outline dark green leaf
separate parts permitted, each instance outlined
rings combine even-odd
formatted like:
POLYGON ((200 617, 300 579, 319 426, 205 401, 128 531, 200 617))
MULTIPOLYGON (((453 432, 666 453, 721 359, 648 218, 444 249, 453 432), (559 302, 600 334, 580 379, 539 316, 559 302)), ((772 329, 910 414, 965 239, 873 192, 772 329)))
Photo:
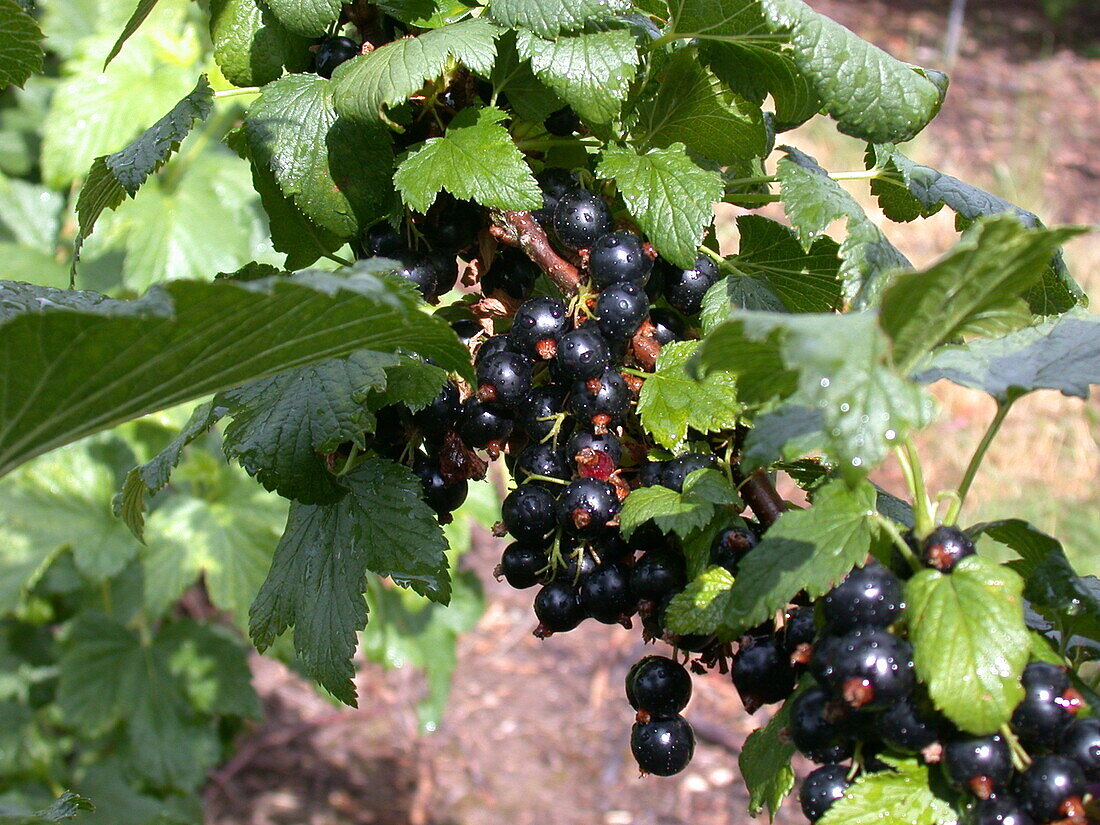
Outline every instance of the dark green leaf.
POLYGON ((673 633, 680 634, 703 633, 712 634, 722 622, 727 610, 734 578, 725 568, 715 566, 707 568, 681 591, 674 596, 664 612, 664 625, 673 633))
POLYGON ((766 806, 773 821, 781 803, 794 786, 795 776, 790 764, 795 751, 789 736, 781 734, 789 725, 790 698, 772 717, 767 724, 749 735, 738 758, 738 769, 749 793, 749 815, 756 817, 766 806))
POLYGON ((21 87, 31 75, 42 70, 44 54, 41 42, 44 36, 36 21, 26 9, 16 0, 0 0, 0 90, 13 85, 21 87))
POLYGON ((185 619, 171 623, 157 638, 165 652, 169 670, 181 679, 191 704, 204 713, 236 716, 244 718, 259 719, 262 714, 259 698, 254 690, 248 660, 249 647, 234 631, 214 623, 204 624, 197 621, 185 619))
POLYGON ((624 501, 620 516, 621 531, 628 537, 640 526, 652 519, 664 533, 674 532, 683 537, 706 526, 711 521, 717 507, 738 503, 737 495, 725 477, 715 470, 695 470, 685 480, 682 494, 660 485, 638 489, 631 492, 624 501))
POLYGON ((372 409, 377 409, 386 404, 403 404, 415 411, 425 406, 434 399, 447 379, 446 371, 412 357, 402 357, 395 365, 386 368, 386 384, 384 394, 372 398, 368 406, 372 409))
POLYGON ((702 52, 704 59, 717 76, 731 89, 759 105, 770 95, 775 106, 774 121, 776 131, 786 131, 797 127, 816 115, 820 111, 822 104, 810 79, 796 66, 782 40, 761 31, 757 33, 747 32, 742 41, 708 39, 703 41, 702 52))
POLYGON ((958 818, 950 804, 935 794, 931 787, 930 768, 916 759, 897 759, 886 757, 888 769, 860 775, 842 797, 832 804, 820 821, 821 825, 954 825, 958 818))
POLYGON ((695 363, 705 371, 715 369, 728 371, 736 375, 738 398, 743 404, 754 406, 762 404, 774 398, 785 398, 796 390, 798 383, 798 371, 787 367, 782 350, 783 331, 777 328, 765 336, 757 336, 754 331, 750 331, 737 312, 734 320, 727 320, 710 330, 699 346, 695 363))
POLYGON ((743 449, 742 466, 747 470, 768 466, 778 461, 791 461, 824 448, 824 418, 820 410, 795 404, 785 404, 777 409, 759 416, 753 421, 753 427, 746 436, 743 449))
POLYGON ((774 312, 784 312, 788 311, 782 300, 765 281, 743 275, 728 275, 709 289, 704 297, 700 314, 701 329, 705 333, 709 333, 729 317, 730 311, 738 309, 774 312))
POLYGON ((562 32, 583 29, 587 23, 631 11, 631 4, 626 0, 492 0, 489 10, 490 18, 507 27, 529 29, 541 37, 552 38, 562 32))
POLYGON ((312 39, 289 32, 262 0, 212 0, 210 6, 210 32, 214 48, 214 57, 223 75, 236 86, 263 85, 281 76, 284 69, 292 73, 308 70, 312 59, 309 49, 312 39))
POLYGON ((153 10, 159 0, 138 0, 138 3, 132 14, 104 62, 104 69, 119 54, 124 44, 139 28, 153 10))
POLYGON ((521 119, 539 123, 543 122, 548 115, 562 108, 565 103, 535 76, 528 61, 520 57, 516 47, 516 32, 508 31, 497 41, 497 55, 490 78, 496 93, 507 95, 509 103, 521 119))

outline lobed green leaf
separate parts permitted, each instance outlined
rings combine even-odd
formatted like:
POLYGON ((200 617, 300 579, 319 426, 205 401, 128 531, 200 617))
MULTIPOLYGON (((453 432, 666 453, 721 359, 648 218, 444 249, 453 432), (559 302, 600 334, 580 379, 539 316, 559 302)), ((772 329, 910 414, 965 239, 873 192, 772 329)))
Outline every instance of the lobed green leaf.
POLYGON ((280 77, 284 70, 294 73, 309 70, 312 58, 310 50, 311 39, 289 31, 262 0, 210 0, 210 32, 216 62, 224 77, 238 87, 261 86, 280 77))
POLYGON ((41 42, 44 36, 36 21, 18 0, 0 0, 0 91, 12 85, 21 87, 34 74, 42 71, 44 54, 41 42))
POLYGON ((507 28, 526 28, 543 38, 552 38, 564 32, 580 30, 590 23, 628 12, 632 9, 629 0, 493 0, 489 5, 489 17, 507 28))
POLYGON ((933 825, 954 825, 958 818, 949 802, 933 792, 930 768, 916 759, 895 759, 887 757, 885 761, 889 767, 885 770, 861 774, 845 792, 842 797, 834 802, 819 821, 824 825, 933 825))

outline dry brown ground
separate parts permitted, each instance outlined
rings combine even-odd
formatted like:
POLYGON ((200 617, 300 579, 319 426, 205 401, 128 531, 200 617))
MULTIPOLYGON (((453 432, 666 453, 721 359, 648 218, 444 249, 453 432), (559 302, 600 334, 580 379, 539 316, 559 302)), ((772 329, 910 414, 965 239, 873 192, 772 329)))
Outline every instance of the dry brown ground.
MULTIPOLYGON (((702 738, 692 765, 679 778, 639 780, 627 747, 631 714, 620 691, 626 668, 643 653, 638 634, 588 623, 573 633, 541 642, 531 636, 530 592, 516 593, 488 577, 500 547, 483 536, 465 562, 484 572, 489 607, 480 626, 461 641, 453 695, 444 724, 431 736, 417 737, 413 705, 423 686, 414 672, 365 667, 360 676, 361 710, 337 709, 277 663, 256 656, 254 673, 267 710, 266 722, 243 739, 238 756, 211 781, 207 794, 210 822, 225 825, 723 825, 746 822, 744 791, 736 771, 736 750, 767 711, 752 719, 743 712, 727 679, 696 679, 696 695, 687 713, 702 738)), ((1100 198, 1100 61, 1068 47, 1100 41, 1084 20, 1066 29, 1076 40, 1052 39, 1027 2, 974 1, 947 103, 941 116, 911 148, 918 159, 1015 199, 1049 221, 1098 222, 1100 198)), ((1041 487, 1049 497, 1095 508, 1100 408, 1039 394, 1012 417, 993 451, 994 466, 975 486, 976 502, 997 502, 1041 487)), ((947 0, 811 0, 814 5, 905 60, 937 66, 947 0)), ((944 410, 934 435, 923 441, 934 485, 954 483, 992 408, 988 402, 966 391, 937 389, 944 410)), ((935 258, 953 239, 948 219, 938 217, 922 225, 892 229, 891 234, 918 265, 935 258)), ((791 139, 810 148, 832 169, 857 168, 860 148, 834 140, 828 127, 816 126, 791 139)), ((1100 247, 1094 239, 1076 242, 1069 253, 1095 298, 1100 296, 1100 247)), ((781 823, 801 821, 792 807, 778 816, 781 823)), ((882 480, 897 482, 888 468, 882 480)))

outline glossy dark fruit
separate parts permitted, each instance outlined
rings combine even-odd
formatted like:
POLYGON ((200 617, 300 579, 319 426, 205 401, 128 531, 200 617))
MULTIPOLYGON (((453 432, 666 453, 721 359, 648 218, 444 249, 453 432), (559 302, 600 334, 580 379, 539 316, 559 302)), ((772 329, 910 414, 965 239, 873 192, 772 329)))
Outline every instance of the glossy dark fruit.
POLYGON ((413 469, 416 475, 420 478, 425 502, 438 514, 443 515, 457 509, 466 499, 468 488, 466 480, 448 483, 441 472, 438 456, 430 456, 420 455, 414 462, 413 469))
POLYGON ((693 269, 683 270, 674 269, 665 272, 664 297, 672 307, 685 315, 695 315, 700 311, 703 299, 708 289, 719 281, 720 277, 716 266, 710 258, 704 255, 698 255, 693 269))
POLYGON ((731 672, 732 680, 747 711, 752 714, 763 705, 775 703, 786 699, 795 688, 796 674, 787 656, 771 635, 755 639, 737 652, 731 672))
POLYGON ((547 116, 544 122, 544 126, 548 132, 556 136, 565 137, 571 135, 581 127, 581 121, 571 107, 565 106, 547 116))
POLYGON ((598 327, 601 333, 608 341, 619 343, 628 341, 638 329, 649 313, 649 301, 643 290, 634 283, 625 282, 611 285, 602 290, 596 302, 595 311, 598 327))
POLYGON ((533 366, 532 360, 516 352, 501 352, 481 360, 476 369, 478 387, 477 398, 484 403, 497 404, 506 408, 516 408, 524 401, 532 388, 533 366))
POLYGON ((581 602, 589 616, 604 624, 614 624, 635 612, 636 602, 630 589, 630 569, 622 565, 611 563, 603 566, 583 578, 580 584, 580 594, 581 602))
POLYGON ((709 560, 710 565, 716 565, 724 568, 732 574, 736 575, 740 561, 757 543, 757 537, 751 530, 742 525, 732 525, 719 533, 715 538, 711 548, 709 560))
POLYGON ((884 708, 912 692, 915 681, 911 644, 882 629, 865 627, 834 638, 834 642, 817 645, 810 664, 814 675, 838 697, 852 707, 870 710, 884 708))
POLYGON ((581 605, 578 592, 573 583, 564 579, 556 579, 540 589, 534 600, 534 612, 540 623, 540 635, 548 635, 554 633, 568 632, 578 626, 586 617, 584 609, 581 605))
POLYGON ((554 230, 560 242, 569 249, 577 250, 589 248, 597 239, 612 230, 612 216, 605 202, 595 193, 582 189, 575 189, 561 196, 555 208, 553 219, 554 230))
POLYGON ((580 188, 580 181, 574 173, 567 169, 559 167, 547 167, 534 176, 543 194, 544 206, 552 211, 557 205, 562 196, 571 191, 580 188))
POLYGON ((809 645, 813 643, 817 633, 814 616, 814 610, 810 605, 796 608, 789 612, 783 630, 783 643, 785 652, 789 655, 793 653, 802 645, 809 645))
POLYGON ((558 499, 557 506, 558 522, 568 534, 583 538, 597 537, 608 529, 606 524, 619 512, 620 503, 614 487, 608 482, 590 478, 582 478, 573 481, 565 487, 558 499))
POLYGON ((433 300, 452 286, 458 272, 453 261, 437 253, 430 253, 404 249, 387 256, 400 262, 395 274, 412 282, 427 300, 433 300), (446 282, 451 275, 450 283, 446 282))
POLYGON ((544 488, 533 485, 524 485, 507 495, 502 504, 502 519, 508 532, 519 541, 545 547, 545 537, 556 527, 556 503, 553 495, 544 488))
POLYGON ((1059 752, 1073 759, 1083 771, 1087 779, 1092 782, 1100 781, 1100 718, 1091 717, 1074 720, 1064 731, 1058 748, 1059 752))
POLYGON ((631 734, 631 749, 641 771, 659 776, 672 776, 683 770, 689 763, 693 755, 695 743, 694 734, 690 724, 682 717, 678 715, 667 718, 655 718, 644 724, 635 722, 631 734))
POLYGON ((586 327, 562 334, 558 340, 556 350, 557 358, 555 363, 557 378, 566 383, 589 380, 599 376, 609 367, 611 354, 608 343, 596 328, 586 327))
POLYGON ((986 796, 1004 787, 1012 776, 1012 764, 1009 746, 1001 736, 995 735, 958 738, 945 742, 941 763, 949 779, 956 785, 964 788, 980 796, 986 796))
POLYGON ((692 683, 690 675, 684 666, 665 656, 649 655, 634 664, 626 676, 626 692, 628 700, 635 710, 643 710, 654 716, 668 716, 680 713, 689 702, 692 692, 692 683))
POLYGON ((920 543, 920 558, 924 565, 945 573, 949 572, 965 557, 976 554, 975 546, 962 530, 956 527, 940 525, 920 543))
POLYGON ((505 334, 490 336, 484 340, 480 346, 475 357, 475 365, 480 365, 481 362, 494 355, 504 352, 510 351, 510 345, 509 336, 505 334))
POLYGON ((396 253, 407 248, 401 233, 386 221, 382 221, 373 225, 363 233, 362 241, 364 250, 372 256, 392 257, 396 253))
POLYGON ((852 570, 847 577, 826 594, 822 600, 824 616, 832 633, 838 635, 863 627, 885 628, 898 619, 904 606, 901 583, 893 573, 876 562, 872 562, 863 567, 852 570))
POLYGON ((563 549, 562 553, 564 564, 556 569, 553 577, 567 580, 578 585, 583 579, 597 571, 599 564, 593 553, 589 552, 583 545, 570 551, 563 549))
POLYGON ((657 461, 645 460, 639 468, 639 482, 641 486, 646 487, 660 485, 665 467, 668 462, 664 461, 657 461))
POLYGON ((574 382, 568 408, 580 421, 583 426, 592 426, 596 432, 602 432, 621 423, 628 411, 633 397, 628 385, 619 372, 612 368, 608 368, 596 379, 592 379, 600 386, 596 392, 592 393, 592 382, 574 382))
POLYGON ((477 320, 470 318, 460 318, 452 323, 451 327, 464 345, 469 347, 472 341, 478 336, 483 334, 484 330, 477 320))
POLYGON ((519 250, 512 247, 505 247, 499 250, 488 272, 482 275, 480 283, 483 294, 487 296, 499 291, 517 300, 523 300, 531 293, 540 271, 538 266, 519 250))
POLYGON ((653 260, 645 251, 641 237, 635 233, 624 229, 603 235, 589 248, 589 272, 593 285, 599 289, 603 289, 615 283, 624 282, 634 282, 643 287, 653 267, 653 260))
POLYGON ((1062 668, 1043 662, 1031 662, 1025 668, 1021 680, 1025 690, 1025 696, 1014 710, 1010 723, 1013 730, 1029 750, 1049 749, 1055 747, 1079 708, 1080 699, 1075 690, 1071 691, 1068 676, 1062 668))
POLYGON ((921 707, 913 696, 905 696, 874 716, 875 732, 882 742, 895 751, 906 754, 917 754, 940 739, 941 734, 940 725, 934 713, 921 707))
POLYGON ((356 56, 360 53, 360 45, 349 38, 341 36, 326 37, 320 44, 314 56, 315 72, 323 78, 331 78, 333 71, 340 65, 356 56))
MULTIPOLYGON (((530 444, 519 454, 515 468, 514 474, 518 481, 532 475, 568 481, 572 478, 572 471, 564 453, 561 449, 555 448, 551 442, 530 444)), ((537 480, 528 482, 545 486, 553 493, 557 493, 563 486, 550 481, 537 480)))
POLYGON ((517 309, 509 335, 510 348, 535 360, 548 360, 557 354, 558 342, 561 337, 570 327, 570 322, 564 302, 557 298, 546 296, 538 296, 527 301, 517 309))
POLYGON ((460 200, 445 191, 439 193, 435 201, 418 225, 424 237, 433 249, 453 255, 468 249, 476 242, 478 232, 484 223, 483 209, 471 201, 460 200))
POLYGON ((1043 755, 1035 758, 1029 767, 1015 778, 1012 790, 1027 812, 1038 822, 1050 822, 1068 817, 1072 809, 1065 804, 1076 797, 1078 808, 1080 798, 1086 791, 1086 780, 1082 771, 1075 761, 1063 755, 1043 755))
POLYGON ((459 432, 462 438, 469 446, 480 449, 491 448, 495 445, 500 445, 511 436, 515 424, 509 416, 498 409, 492 409, 471 397, 464 402, 459 420, 459 432))
POLYGON ((540 583, 545 576, 544 572, 549 563, 546 551, 536 546, 514 542, 503 551, 498 575, 503 575, 510 586, 516 589, 525 589, 540 583))
POLYGON ((414 422, 426 439, 432 443, 440 443, 447 432, 457 429, 462 408, 458 386, 453 381, 447 381, 433 400, 425 407, 413 413, 414 422))
POLYGON ((685 480, 691 473, 701 469, 713 469, 717 467, 717 460, 714 455, 710 455, 699 453, 686 453, 666 463, 662 473, 661 483, 665 486, 678 492, 682 492, 685 480))
POLYGON ((619 438, 612 433, 596 434, 586 428, 576 431, 568 440, 565 451, 567 457, 573 468, 585 463, 588 456, 588 452, 601 453, 607 456, 607 461, 611 464, 613 469, 617 468, 622 458, 622 447, 619 438))
POLYGON ((848 726, 843 716, 835 718, 837 709, 830 707, 828 694, 823 688, 814 685, 797 695, 791 705, 789 732, 793 743, 800 752, 812 761, 824 764, 832 764, 844 761, 852 755, 852 742, 848 726))
POLYGON ((810 822, 815 822, 827 812, 834 802, 841 798, 850 786, 847 776, 848 768, 840 765, 824 765, 811 772, 802 783, 799 794, 799 801, 803 813, 810 822))
POLYGON ((686 563, 683 555, 672 550, 656 549, 645 553, 637 562, 631 573, 631 586, 634 593, 638 598, 656 602, 660 602, 671 594, 683 588, 686 583, 686 563))
POLYGON ((1007 794, 1000 794, 996 797, 977 801, 970 812, 970 817, 965 821, 970 825, 1034 825, 1034 821, 1021 804, 1016 798, 1007 794))
POLYGON ((655 329, 654 338, 663 346, 683 338, 685 333, 684 325, 679 316, 669 310, 657 308, 650 311, 650 320, 655 329))
MULTIPOLYGON (((517 412, 520 425, 532 441, 541 442, 550 437, 558 420, 553 417, 562 413, 566 392, 560 385, 552 384, 533 388, 517 412)), ((558 428, 559 440, 567 436, 572 426, 570 421, 562 419, 558 428)))

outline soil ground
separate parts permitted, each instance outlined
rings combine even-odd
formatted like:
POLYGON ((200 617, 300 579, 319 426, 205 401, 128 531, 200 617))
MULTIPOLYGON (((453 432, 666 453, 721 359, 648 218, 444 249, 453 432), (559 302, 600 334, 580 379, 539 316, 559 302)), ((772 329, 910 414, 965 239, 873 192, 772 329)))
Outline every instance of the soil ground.
MULTIPOLYGON (((701 739, 692 765, 676 779, 639 779, 627 746, 632 714, 622 694, 622 679, 630 664, 646 652, 637 633, 588 623, 572 633, 541 642, 532 637, 531 591, 514 592, 489 576, 502 545, 482 534, 463 562, 482 573, 489 607, 479 626, 461 640, 451 702, 443 724, 431 736, 416 735, 415 699, 424 689, 416 671, 364 667, 358 680, 362 709, 338 709, 275 661, 254 656, 255 682, 267 707, 265 721, 245 736, 235 757, 212 777, 206 793, 210 822, 222 825, 727 825, 749 821, 735 759, 747 733, 767 719, 767 709, 748 717, 727 678, 698 678, 688 716, 701 739)), ((1017 200, 1049 221, 1097 222, 1100 205, 1100 15, 1075 19, 1055 32, 1036 10, 1038 1, 972 0, 949 96, 940 117, 913 146, 918 159, 1017 200)), ((811 4, 904 60, 939 67, 948 0, 811 0, 811 4)), ((1084 503, 1096 480, 1096 415, 1074 435, 1063 428, 1041 447, 1049 455, 1063 448, 1076 456, 1077 477, 1062 482, 1064 495, 1084 503)), ((975 443, 989 409, 970 395, 944 395, 946 432, 958 442, 975 443)), ((901 233, 914 262, 928 261, 950 241, 943 223, 938 234, 919 229, 901 233)), ((1081 255, 1094 299, 1100 284, 1100 255, 1081 255)), ((1001 466, 1018 469, 1017 441, 1007 432, 1001 466)), ((1038 403, 1050 420, 1063 417, 1058 400, 1038 403)), ((801 816, 788 801, 777 822, 801 822, 801 816)), ((958 473, 956 463, 944 460, 939 475, 958 473)))

